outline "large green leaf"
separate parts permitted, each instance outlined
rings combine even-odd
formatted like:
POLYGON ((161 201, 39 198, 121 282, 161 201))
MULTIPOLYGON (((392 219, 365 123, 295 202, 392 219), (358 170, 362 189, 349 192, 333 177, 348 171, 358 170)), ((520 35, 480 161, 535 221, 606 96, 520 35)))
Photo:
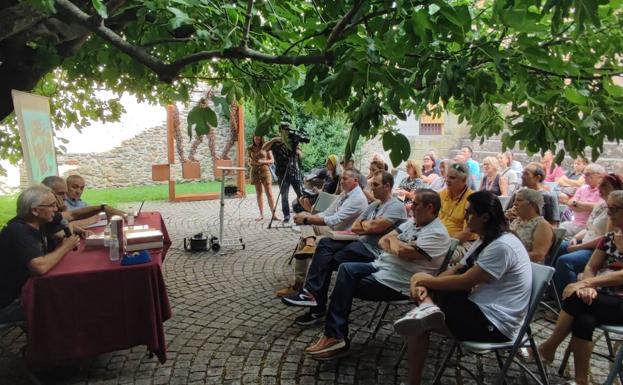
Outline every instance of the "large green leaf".
POLYGON ((198 136, 208 134, 211 128, 217 126, 217 117, 214 111, 209 107, 195 106, 189 113, 187 117, 188 135, 192 137, 193 130, 198 136))
POLYGON ((587 101, 588 101, 588 97, 584 95, 579 91, 573 87, 569 86, 564 89, 564 95, 566 99, 575 104, 580 105, 586 105, 587 101))
POLYGON ((108 17, 107 7, 106 6, 102 0, 91 0, 93 6, 96 11, 103 19, 107 19, 108 17))

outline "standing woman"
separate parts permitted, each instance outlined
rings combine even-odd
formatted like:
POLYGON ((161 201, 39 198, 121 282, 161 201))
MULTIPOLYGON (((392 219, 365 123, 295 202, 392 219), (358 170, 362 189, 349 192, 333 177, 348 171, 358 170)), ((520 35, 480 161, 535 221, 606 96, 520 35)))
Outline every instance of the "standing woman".
MULTIPOLYGON (((260 216, 255 221, 259 221, 263 219, 263 204, 262 187, 268 198, 268 203, 272 214, 275 206, 271 184, 272 186, 272 177, 269 169, 269 165, 274 163, 272 151, 263 150, 264 141, 263 137, 254 135, 253 138, 253 142, 248 149, 249 163, 251 167, 251 182, 255 187, 260 216)), ((274 215, 273 219, 277 219, 274 215)))
POLYGON ((499 174, 500 167, 497 158, 492 156, 484 158, 483 162, 484 176, 481 183, 480 191, 490 191, 497 196, 508 196, 508 179, 505 177, 499 174))
POLYGON ((435 170, 435 166, 436 162, 434 157, 429 154, 423 156, 422 174, 421 179, 426 183, 430 185, 439 177, 438 173, 435 170))

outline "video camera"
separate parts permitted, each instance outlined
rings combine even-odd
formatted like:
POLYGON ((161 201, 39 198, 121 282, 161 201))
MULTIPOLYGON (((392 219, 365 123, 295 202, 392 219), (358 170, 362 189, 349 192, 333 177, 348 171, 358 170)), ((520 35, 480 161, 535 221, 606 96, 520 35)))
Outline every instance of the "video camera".
POLYGON ((289 123, 283 122, 279 125, 279 129, 286 132, 288 136, 288 140, 292 145, 294 147, 300 143, 309 143, 310 139, 307 133, 302 129, 297 129, 290 127, 289 123))

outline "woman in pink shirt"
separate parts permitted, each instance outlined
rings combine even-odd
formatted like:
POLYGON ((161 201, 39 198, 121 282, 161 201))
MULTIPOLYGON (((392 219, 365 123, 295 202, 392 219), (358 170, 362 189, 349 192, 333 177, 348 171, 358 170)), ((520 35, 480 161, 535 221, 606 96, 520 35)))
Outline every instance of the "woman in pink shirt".
POLYGON ((594 163, 587 165, 584 171, 585 184, 577 190, 573 197, 568 202, 568 207, 574 212, 574 220, 560 223, 560 227, 566 230, 568 236, 573 236, 582 230, 586 228, 587 221, 594 207, 602 201, 599 191, 599 186, 605 173, 604 167, 594 163))
POLYGON ((552 152, 548 150, 543 155, 541 162, 541 164, 546 173, 546 178, 545 176, 544 182, 556 182, 557 179, 565 175, 564 169, 559 165, 554 165, 553 163, 554 157, 552 152))

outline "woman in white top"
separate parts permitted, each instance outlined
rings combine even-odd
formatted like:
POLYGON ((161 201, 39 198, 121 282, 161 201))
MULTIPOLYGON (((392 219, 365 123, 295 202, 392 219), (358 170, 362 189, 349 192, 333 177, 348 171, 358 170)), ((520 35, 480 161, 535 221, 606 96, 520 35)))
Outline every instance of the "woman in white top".
POLYGON ((510 196, 521 187, 521 179, 516 170, 512 169, 512 153, 508 152, 498 154, 497 158, 500 164, 499 175, 507 179, 507 194, 510 196))
POLYGON ((577 275, 583 271, 594 250, 605 233, 610 230, 610 225, 607 213, 607 205, 606 200, 610 192, 617 190, 623 190, 623 176, 615 173, 608 173, 603 178, 599 186, 599 192, 604 202, 594 207, 587 221, 587 228, 574 236, 570 241, 564 240, 557 254, 556 269, 553 280, 560 296, 565 288, 568 284, 577 281, 577 275))
POLYGON ((499 199, 489 191, 478 191, 468 197, 469 206, 467 210, 468 226, 472 232, 477 233, 481 238, 472 245, 459 265, 435 277, 424 273, 416 273, 411 279, 411 295, 420 305, 394 323, 395 330, 400 334, 409 336, 409 366, 408 383, 412 385, 420 384, 429 342, 429 331, 445 326, 457 339, 486 342, 505 342, 515 338, 528 309, 532 280, 530 259, 520 240, 510 232, 499 199))

